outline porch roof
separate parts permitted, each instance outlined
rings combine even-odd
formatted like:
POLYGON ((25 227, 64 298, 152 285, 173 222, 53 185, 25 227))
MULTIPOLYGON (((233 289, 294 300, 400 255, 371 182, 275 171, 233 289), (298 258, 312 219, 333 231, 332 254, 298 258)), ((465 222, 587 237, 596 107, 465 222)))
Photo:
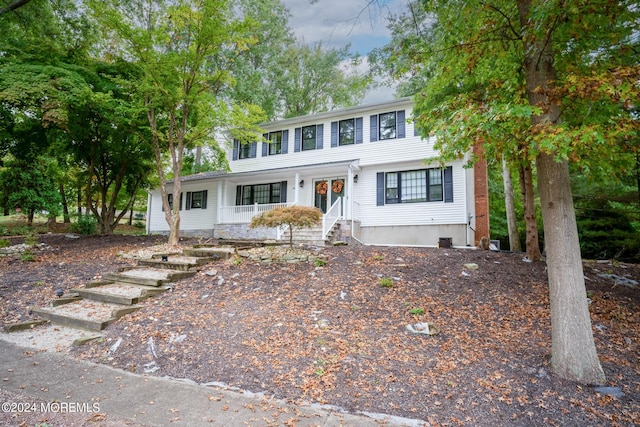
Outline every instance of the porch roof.
MULTIPOLYGON (((181 182, 192 181, 226 179, 240 179, 247 177, 258 176, 268 174, 280 174, 289 172, 308 171, 312 171, 315 169, 326 171, 328 169, 334 168, 342 166, 351 167, 355 170, 359 170, 359 159, 347 160, 312 164, 268 169, 262 169, 258 171, 250 171, 231 173, 220 171, 205 172, 197 174, 181 177, 181 182)), ((172 179, 166 183, 173 183, 172 179)))

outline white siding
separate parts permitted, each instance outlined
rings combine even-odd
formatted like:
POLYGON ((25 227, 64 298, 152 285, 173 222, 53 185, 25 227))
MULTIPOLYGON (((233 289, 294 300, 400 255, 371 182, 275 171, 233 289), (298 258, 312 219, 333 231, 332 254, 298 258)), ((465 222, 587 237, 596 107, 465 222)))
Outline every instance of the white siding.
MULTIPOLYGON (((180 213, 181 222, 180 229, 184 231, 195 230, 209 230, 214 228, 214 225, 217 221, 217 182, 213 181, 202 181, 188 182, 182 182, 181 189, 183 195, 182 206, 180 213), (201 191, 207 189, 207 205, 206 209, 199 209, 201 208, 185 210, 187 192, 201 191)), ((162 209, 161 193, 158 188, 151 192, 151 204, 148 213, 149 228, 151 232, 169 232, 169 227, 165 218, 165 213, 162 209)), ((168 185, 168 191, 172 192, 172 187, 168 185)))
POLYGON ((394 172, 406 170, 419 169, 427 167, 422 161, 409 163, 388 165, 384 167, 374 167, 364 168, 359 173, 359 180, 355 187, 355 196, 354 219, 361 221, 361 226, 425 225, 448 224, 464 224, 467 220, 466 206, 467 202, 465 190, 467 170, 463 168, 463 162, 453 163, 453 203, 437 202, 427 202, 386 204, 382 206, 377 206, 376 193, 376 173, 381 172, 394 172))

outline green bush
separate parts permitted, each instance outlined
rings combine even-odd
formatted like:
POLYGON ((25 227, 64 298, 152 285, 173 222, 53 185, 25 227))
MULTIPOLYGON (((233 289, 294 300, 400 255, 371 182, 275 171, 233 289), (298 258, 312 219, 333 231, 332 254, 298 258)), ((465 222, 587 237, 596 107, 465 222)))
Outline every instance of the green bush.
POLYGON ((76 223, 72 225, 72 230, 79 234, 87 235, 91 235, 95 234, 96 230, 96 225, 97 223, 95 218, 91 215, 78 215, 76 223))
POLYGON ((380 278, 378 283, 381 287, 385 287, 389 288, 393 287, 393 281, 392 279, 387 277, 382 277, 384 278, 380 278))
POLYGON ((133 225, 134 225, 134 227, 141 229, 145 228, 145 224, 143 222, 139 221, 135 221, 133 225))
POLYGON ((0 248, 4 248, 10 246, 11 244, 11 242, 9 240, 5 239, 0 239, 0 248))

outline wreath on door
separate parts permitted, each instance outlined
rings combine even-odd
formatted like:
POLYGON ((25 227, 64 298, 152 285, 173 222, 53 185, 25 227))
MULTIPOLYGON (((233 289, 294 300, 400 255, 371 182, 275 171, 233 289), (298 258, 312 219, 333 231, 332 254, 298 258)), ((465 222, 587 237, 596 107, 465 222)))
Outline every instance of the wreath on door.
POLYGON ((316 188, 316 193, 322 195, 327 194, 328 189, 328 185, 327 181, 321 181, 317 183, 316 188))
POLYGON ((337 194, 338 194, 342 192, 344 186, 344 182, 341 180, 337 180, 333 182, 332 187, 332 191, 337 194))

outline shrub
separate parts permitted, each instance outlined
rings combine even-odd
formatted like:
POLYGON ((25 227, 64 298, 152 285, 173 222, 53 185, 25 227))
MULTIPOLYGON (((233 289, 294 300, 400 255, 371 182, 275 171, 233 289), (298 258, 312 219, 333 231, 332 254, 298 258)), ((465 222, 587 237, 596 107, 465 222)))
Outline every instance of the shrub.
POLYGON ((410 310, 409 311, 410 314, 415 315, 421 315, 425 313, 425 311, 423 308, 417 307, 419 308, 414 308, 410 310))
POLYGON ((89 235, 95 234, 96 226, 96 219, 91 215, 78 215, 76 223, 72 225, 72 230, 78 234, 89 235))
POLYGON ((9 240, 5 239, 0 239, 0 248, 5 248, 11 245, 11 242, 9 240))

